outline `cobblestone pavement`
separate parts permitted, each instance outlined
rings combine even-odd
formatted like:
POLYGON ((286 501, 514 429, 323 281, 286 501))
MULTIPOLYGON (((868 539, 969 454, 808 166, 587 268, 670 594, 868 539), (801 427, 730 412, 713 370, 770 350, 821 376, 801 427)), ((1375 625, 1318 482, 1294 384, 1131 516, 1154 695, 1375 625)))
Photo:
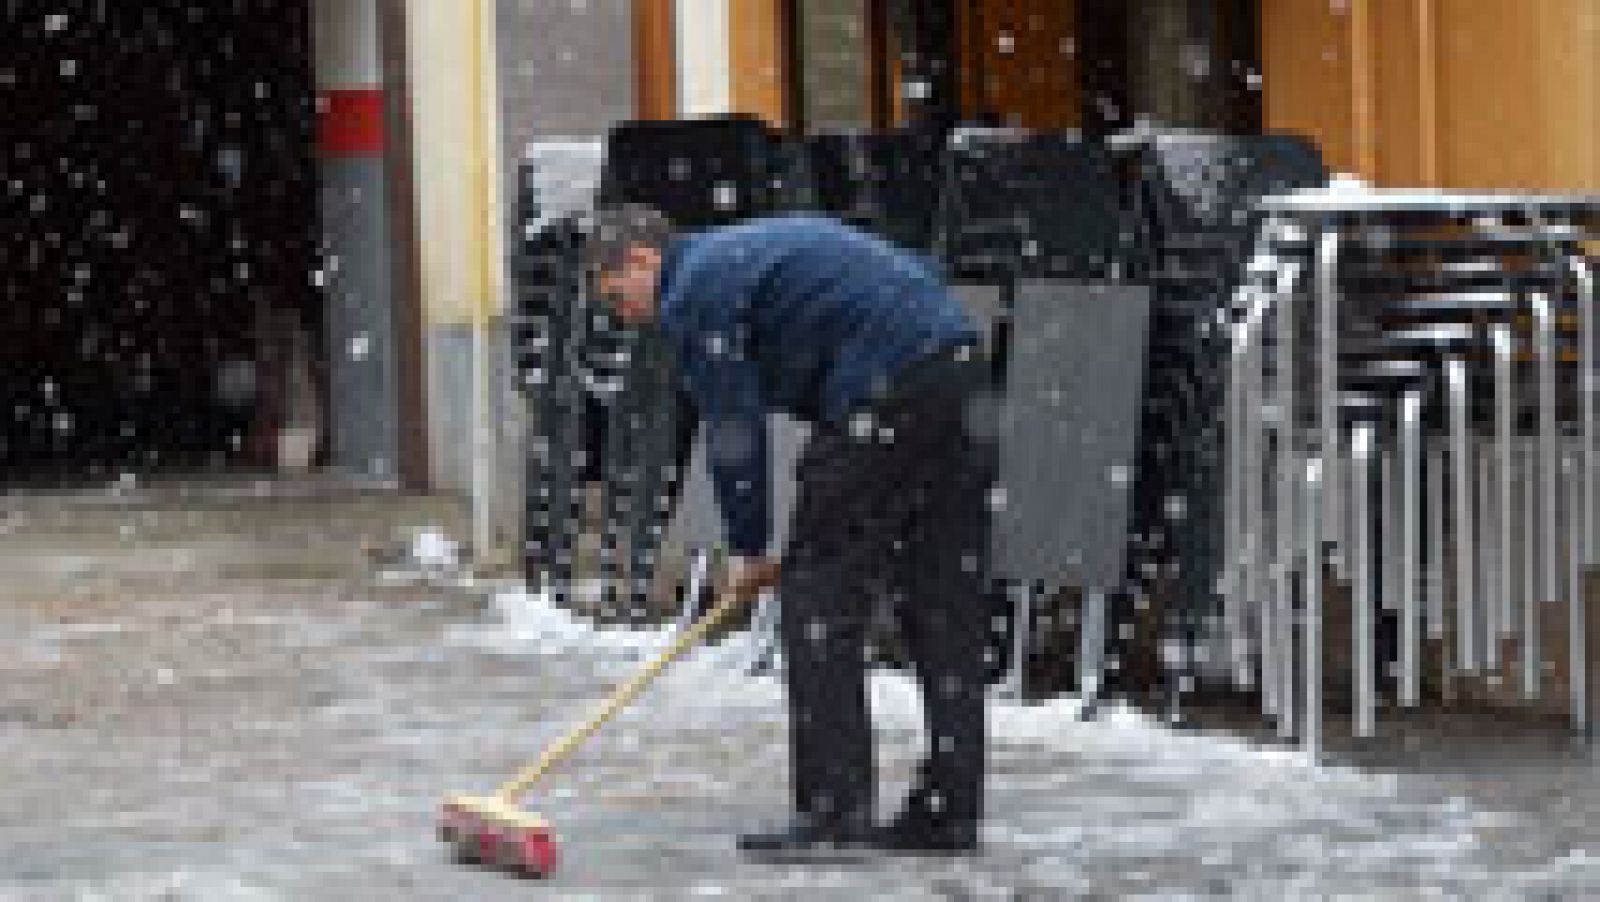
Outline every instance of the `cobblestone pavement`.
MULTIPOLYGON (((589 630, 530 595, 502 591, 486 606, 462 590, 382 588, 351 575, 212 571, 132 564, 156 545, 125 546, 121 571, 95 567, 113 553, 77 536, 72 566, 49 566, 43 543, 0 586, 0 899, 294 900, 592 898, 1002 898, 1234 896, 1244 898, 1582 898, 1600 895, 1600 797, 1591 758, 1550 737, 1481 739, 1469 756, 1439 737, 1376 746, 1359 764, 1312 765, 1292 751, 1218 733, 1170 731, 1129 710, 1081 724, 1070 700, 1031 706, 994 703, 990 819, 983 856, 959 862, 879 858, 844 864, 769 866, 739 859, 731 835, 780 812, 785 795, 784 710, 776 682, 743 675, 739 642, 712 648, 682 666, 536 794, 532 804, 559 827, 564 860, 558 875, 537 884, 451 864, 432 836, 437 802, 450 791, 485 789, 520 763, 661 641, 662 635, 589 630)), ((888 809, 916 754, 915 693, 904 679, 884 674, 873 685, 888 809)), ((352 538, 324 525, 294 538, 332 545, 352 538)))

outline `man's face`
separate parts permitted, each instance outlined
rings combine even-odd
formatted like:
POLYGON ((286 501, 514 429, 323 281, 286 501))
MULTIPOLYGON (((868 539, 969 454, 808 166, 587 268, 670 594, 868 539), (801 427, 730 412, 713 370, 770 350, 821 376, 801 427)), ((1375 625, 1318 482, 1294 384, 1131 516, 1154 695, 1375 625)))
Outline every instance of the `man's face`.
POLYGON ((635 245, 628 250, 621 266, 601 273, 597 281, 599 290, 609 301, 619 317, 630 325, 644 324, 654 319, 657 306, 657 291, 662 261, 661 253, 658 249, 644 245, 635 245))

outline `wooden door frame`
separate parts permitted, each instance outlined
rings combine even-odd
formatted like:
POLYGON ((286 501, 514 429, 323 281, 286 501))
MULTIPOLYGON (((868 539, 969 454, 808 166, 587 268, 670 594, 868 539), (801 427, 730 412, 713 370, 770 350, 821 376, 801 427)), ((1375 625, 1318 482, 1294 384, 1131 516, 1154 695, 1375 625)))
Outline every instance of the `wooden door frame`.
POLYGON ((676 32, 676 0, 633 0, 632 32, 634 93, 634 114, 636 118, 655 120, 676 118, 678 114, 676 32))
POLYGON ((803 135, 808 126, 805 113, 804 50, 800 5, 803 0, 778 0, 780 5, 779 16, 779 28, 780 65, 784 92, 783 99, 784 107, 783 124, 792 135, 803 135))
POLYGON ((895 105, 890 93, 893 82, 893 64, 888 21, 888 0, 867 0, 868 103, 870 122, 873 129, 880 130, 888 129, 896 125, 895 105))

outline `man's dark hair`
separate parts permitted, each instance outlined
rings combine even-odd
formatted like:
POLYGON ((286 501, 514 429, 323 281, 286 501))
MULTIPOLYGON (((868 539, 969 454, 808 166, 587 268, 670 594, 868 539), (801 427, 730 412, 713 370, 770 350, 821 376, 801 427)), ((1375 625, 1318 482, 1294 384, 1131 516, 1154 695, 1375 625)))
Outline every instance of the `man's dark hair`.
POLYGON ((624 263, 628 251, 635 245, 663 249, 674 234, 674 229, 669 219, 656 208, 639 204, 623 204, 600 208, 588 217, 585 244, 585 264, 588 272, 595 276, 614 271, 624 263))

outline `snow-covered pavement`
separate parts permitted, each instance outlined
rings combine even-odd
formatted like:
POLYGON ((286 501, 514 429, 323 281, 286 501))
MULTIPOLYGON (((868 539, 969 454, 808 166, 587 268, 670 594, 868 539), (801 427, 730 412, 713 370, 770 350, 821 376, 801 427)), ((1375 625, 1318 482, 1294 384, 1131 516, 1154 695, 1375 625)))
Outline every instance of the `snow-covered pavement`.
MULTIPOLYGON (((1082 723, 1071 698, 1029 707, 997 698, 992 706, 991 784, 985 854, 957 862, 886 858, 836 865, 770 866, 739 859, 732 834, 780 813, 786 796, 785 713, 778 678, 745 674, 749 651, 738 637, 695 654, 535 793, 531 803, 559 828, 565 861, 554 879, 535 884, 451 864, 433 837, 433 815, 443 794, 490 788, 665 641, 666 631, 594 630, 535 594, 500 589, 481 607, 458 591, 377 592, 351 581, 238 580, 185 589, 101 587, 3 604, 7 642, 0 682, 0 899, 122 899, 877 898, 1235 897, 1248 898, 1585 898, 1600 893, 1600 838, 1592 763, 1563 745, 1515 744, 1457 767, 1419 770, 1402 764, 1404 748, 1363 768, 1307 762, 1298 753, 1212 732, 1173 732, 1135 710, 1115 709, 1082 723)), ((901 675, 881 672, 872 683, 887 812, 902 786, 920 741, 915 687, 901 675)))

